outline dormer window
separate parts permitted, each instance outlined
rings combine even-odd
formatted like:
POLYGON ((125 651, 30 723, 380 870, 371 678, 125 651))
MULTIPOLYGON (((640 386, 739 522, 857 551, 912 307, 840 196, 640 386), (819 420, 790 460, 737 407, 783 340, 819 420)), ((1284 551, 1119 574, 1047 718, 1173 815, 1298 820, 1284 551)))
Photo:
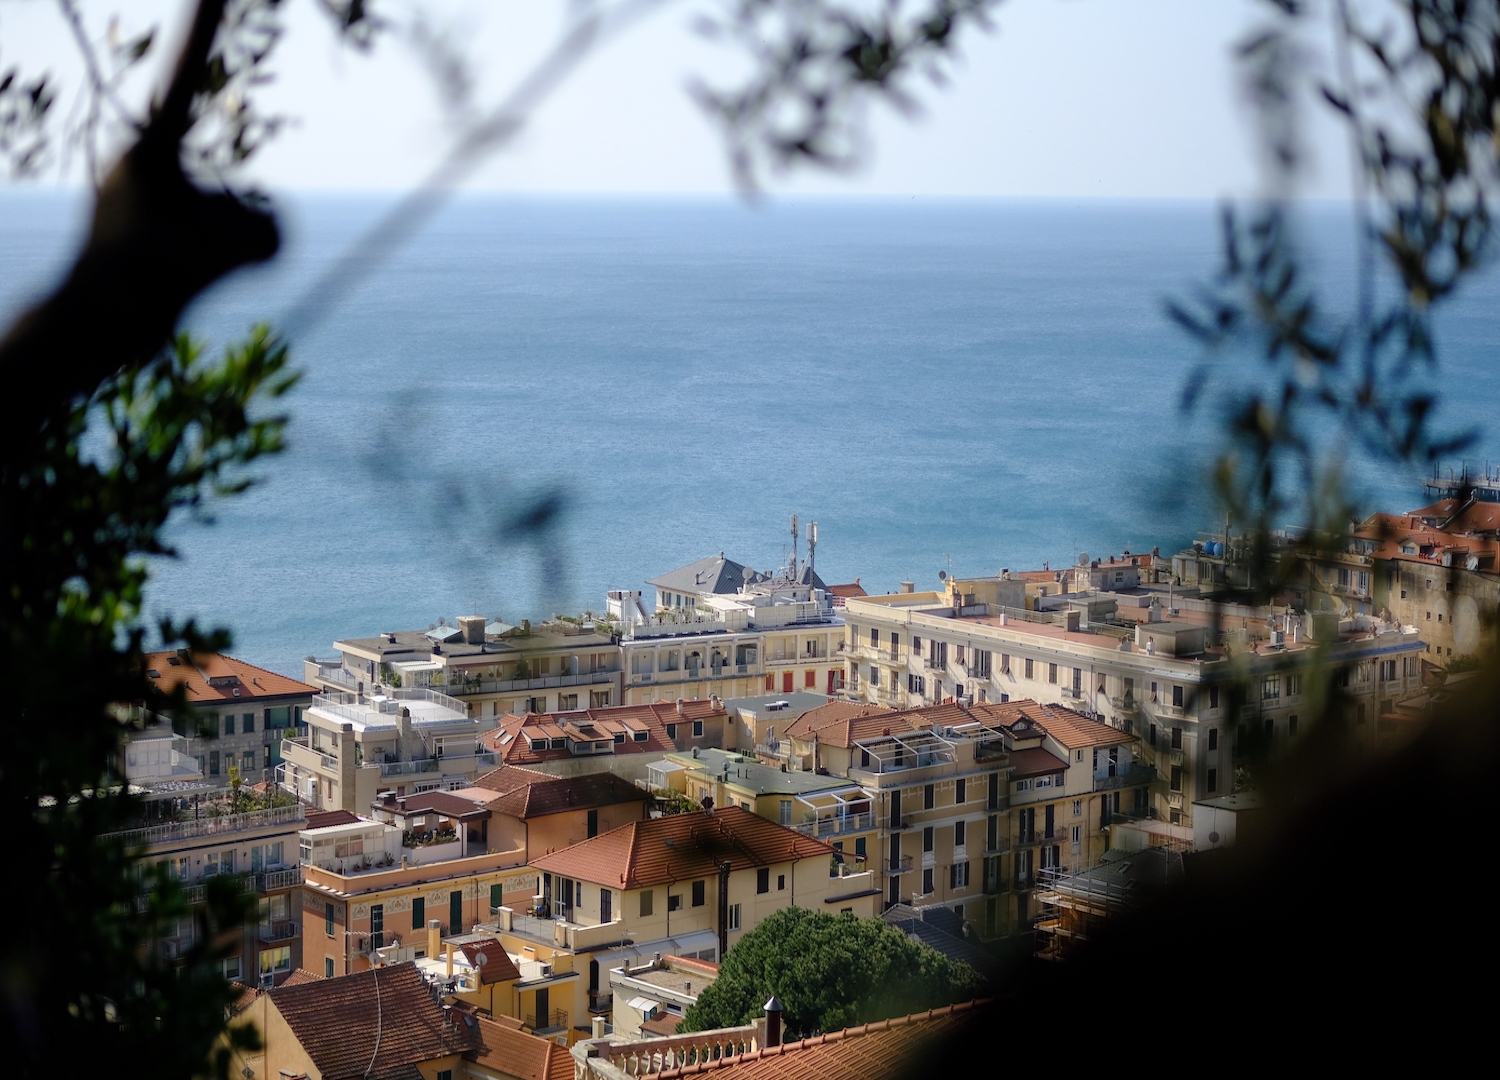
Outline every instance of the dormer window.
POLYGON ((547 749, 547 739, 530 739, 529 742, 530 749, 535 752, 543 751, 547 749))

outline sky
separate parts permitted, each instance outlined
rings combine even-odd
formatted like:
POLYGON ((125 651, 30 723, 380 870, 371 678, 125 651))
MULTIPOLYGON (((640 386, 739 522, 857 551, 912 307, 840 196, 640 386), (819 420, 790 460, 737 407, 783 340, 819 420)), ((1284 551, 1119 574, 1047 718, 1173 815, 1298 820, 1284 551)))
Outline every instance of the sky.
MULTIPOLYGON (((797 174, 772 178, 775 193, 899 197, 1220 198, 1252 196, 1259 185, 1250 121, 1238 90, 1230 52, 1266 5, 1237 0, 1010 0, 998 6, 993 30, 967 33, 947 86, 920 85, 921 115, 913 120, 882 107, 872 116, 873 158, 856 175, 797 174)), ((690 23, 708 4, 668 3, 599 50, 534 115, 516 145, 484 162, 467 186, 503 192, 710 195, 733 191, 722 142, 684 88, 694 76, 713 83, 744 67, 742 57, 695 34, 690 23)), ((287 30, 264 105, 295 120, 257 159, 252 175, 269 189, 402 190, 422 181, 450 144, 455 129, 415 48, 389 37, 368 56, 340 47, 312 0, 290 0, 287 30)), ((569 4, 544 0, 448 0, 423 4, 388 2, 383 8, 407 23, 416 16, 470 59, 477 103, 496 102, 556 39, 569 4)), ((77 52, 51 0, 0 0, 0 67, 20 60, 28 70, 50 70, 78 86, 77 52)), ((100 37, 117 11, 127 35, 157 23, 179 29, 186 6, 164 0, 85 2, 81 6, 89 33, 100 37)), ((1331 198, 1348 194, 1347 145, 1326 121, 1307 133, 1315 168, 1303 194, 1331 198)), ((127 101, 144 101, 149 79, 158 77, 164 54, 125 89, 127 101)))

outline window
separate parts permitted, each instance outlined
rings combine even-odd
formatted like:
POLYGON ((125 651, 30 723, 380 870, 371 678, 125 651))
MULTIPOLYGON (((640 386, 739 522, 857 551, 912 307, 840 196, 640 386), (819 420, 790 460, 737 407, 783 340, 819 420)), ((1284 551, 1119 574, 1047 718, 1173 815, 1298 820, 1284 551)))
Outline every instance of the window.
POLYGON ((1183 744, 1183 729, 1179 726, 1173 726, 1171 733, 1171 749, 1181 749, 1183 744))
POLYGON ((233 956, 224 959, 222 966, 223 975, 227 979, 232 980, 236 980, 241 977, 242 967, 241 957, 237 956, 233 956))
POLYGON ((669 891, 668 898, 667 909, 669 913, 680 910, 682 905, 682 898, 680 894, 671 894, 669 891))
POLYGON ((706 901, 706 882, 702 880, 692 882, 691 891, 691 903, 693 907, 700 907, 705 905, 706 901))
POLYGON ((728 923, 728 929, 732 931, 740 930, 741 924, 740 904, 733 904, 729 906, 728 923))
POLYGON ((1294 714, 1288 717, 1288 736, 1293 737, 1297 735, 1298 721, 1298 716, 1294 714))
POLYGON ((922 639, 917 636, 913 636, 911 644, 911 647, 913 654, 920 654, 922 649, 922 639))
POLYGON ((1000 670, 1002 674, 1010 674, 1010 656, 1003 652, 1000 656, 1000 670))
POLYGON ((1209 708, 1219 708, 1219 688, 1217 685, 1209 686, 1209 708))
POLYGON ((383 904, 372 904, 370 910, 370 932, 372 950, 380 948, 384 945, 383 918, 383 904))
POLYGON ((873 688, 879 689, 880 684, 880 677, 878 668, 872 665, 869 669, 869 680, 873 688))
POLYGON ((233 735, 235 732, 235 718, 234 714, 226 714, 223 718, 223 735, 233 735))
POLYGON ((786 887, 785 882, 785 875, 778 875, 777 884, 777 891, 784 891, 786 887))
POLYGON ((668 723, 665 725, 666 729, 666 734, 668 739, 675 740, 677 736, 677 729, 678 725, 675 723, 668 723))
POLYGON ((1081 843, 1082 835, 1082 825, 1075 825, 1071 827, 1071 841, 1074 845, 1081 843))
POLYGON ((924 809, 932 809, 935 805, 935 784, 926 784, 923 790, 923 801, 924 809))
POLYGON ((220 775, 220 752, 216 750, 209 753, 209 774, 215 776, 220 775))
POLYGON ((925 694, 925 677, 908 673, 907 680, 907 688, 910 693, 921 695, 925 694))
POLYGON ((335 914, 333 902, 325 902, 324 908, 325 922, 325 935, 331 938, 335 936, 335 914))
POLYGON ((643 890, 640 894, 639 915, 643 918, 653 916, 653 904, 654 890, 643 890))
POLYGON ((966 843, 966 821, 957 821, 954 826, 954 847, 963 847, 966 843))
POLYGON ((890 652, 893 658, 899 656, 900 642, 899 633, 893 632, 890 635, 890 652))
POLYGON ((1397 661, 1393 659, 1379 661, 1379 677, 1381 681, 1391 681, 1397 678, 1397 661))
POLYGON ((757 870, 757 884, 756 888, 757 894, 765 894, 769 892, 769 868, 761 868, 757 870))
POLYGON ((637 730, 633 732, 633 741, 638 742, 646 742, 649 738, 649 732, 645 730, 637 730))
POLYGON ((872 648, 878 648, 879 642, 879 629, 872 628, 869 633, 869 643, 872 648))
POLYGON ((1210 767, 1207 771, 1206 790, 1211 793, 1217 791, 1217 770, 1210 767))
POLYGON ((1180 685, 1173 685, 1172 705, 1178 708, 1182 708, 1184 704, 1184 688, 1180 685))
MULTIPOLYGON (((422 930, 425 926, 425 897, 417 896, 412 899, 412 915, 411 926, 413 930, 422 930)), ((492 897, 492 906, 500 906, 493 904, 493 894, 492 897)))
POLYGON ((1072 805, 1072 812, 1073 816, 1081 816, 1083 811, 1083 803, 1081 799, 1074 799, 1072 805))
POLYGON ((966 794, 966 778, 961 778, 956 780, 955 789, 955 804, 961 805, 967 801, 966 794))
POLYGON ((923 870, 923 884, 922 893, 927 894, 934 892, 934 873, 933 868, 928 867, 923 870))
POLYGON ((1268 675, 1263 678, 1262 693, 1262 700, 1268 700, 1278 699, 1281 696, 1280 691, 1280 676, 1275 674, 1268 675))
POLYGON ((1182 789, 1182 766, 1172 766, 1170 773, 1170 789, 1179 793, 1182 789))
POLYGON ((935 831, 933 826, 925 826, 923 832, 923 853, 929 853, 933 852, 935 847, 934 840, 935 831))
POLYGON ((692 733, 694 738, 702 737, 704 732, 704 724, 702 720, 695 720, 692 724, 692 733))
POLYGON ((259 973, 262 977, 277 973, 289 971, 291 967, 290 947, 284 946, 279 948, 259 951, 259 973))
POLYGON ((1024 677, 1029 680, 1033 678, 1034 664, 1033 660, 1027 657, 1024 661, 1024 677))
POLYGON ((325 957, 325 978, 333 978, 335 974, 334 967, 334 961, 332 957, 325 957))
POLYGON ((1048 663, 1048 683, 1053 685, 1057 684, 1057 663, 1048 663))
POLYGON ((242 715, 242 731, 245 733, 252 733, 255 729, 255 713, 246 713, 242 715))
POLYGON ((969 881, 969 862, 954 863, 950 868, 950 888, 957 889, 967 888, 969 881))
POLYGON ((1207 747, 1210 751, 1218 749, 1218 739, 1219 733, 1217 728, 1210 728, 1207 733, 1208 742, 1207 747))

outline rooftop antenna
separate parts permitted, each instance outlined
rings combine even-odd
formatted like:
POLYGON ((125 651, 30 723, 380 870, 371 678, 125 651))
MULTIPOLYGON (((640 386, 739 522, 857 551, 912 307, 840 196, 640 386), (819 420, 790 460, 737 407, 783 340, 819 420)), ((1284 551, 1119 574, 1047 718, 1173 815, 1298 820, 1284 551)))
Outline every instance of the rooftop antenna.
POLYGON ((799 525, 798 515, 792 514, 790 529, 793 544, 791 564, 791 577, 794 582, 798 577, 798 547, 799 525))
POLYGON ((815 563, 815 550, 818 540, 818 523, 814 521, 809 523, 807 534, 807 539, 809 551, 808 567, 810 572, 814 571, 815 563))

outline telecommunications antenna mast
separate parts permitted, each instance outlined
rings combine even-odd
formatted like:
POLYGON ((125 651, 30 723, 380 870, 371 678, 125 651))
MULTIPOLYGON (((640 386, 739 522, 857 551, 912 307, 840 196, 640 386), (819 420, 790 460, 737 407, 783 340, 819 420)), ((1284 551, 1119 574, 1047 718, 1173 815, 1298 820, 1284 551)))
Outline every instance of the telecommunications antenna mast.
POLYGON ((815 521, 809 523, 807 534, 807 539, 809 551, 808 567, 810 572, 815 572, 815 549, 818 542, 818 523, 815 521))
POLYGON ((791 517, 791 524, 790 529, 792 540, 791 578, 795 582, 798 578, 798 547, 799 525, 798 515, 794 514, 791 517))

